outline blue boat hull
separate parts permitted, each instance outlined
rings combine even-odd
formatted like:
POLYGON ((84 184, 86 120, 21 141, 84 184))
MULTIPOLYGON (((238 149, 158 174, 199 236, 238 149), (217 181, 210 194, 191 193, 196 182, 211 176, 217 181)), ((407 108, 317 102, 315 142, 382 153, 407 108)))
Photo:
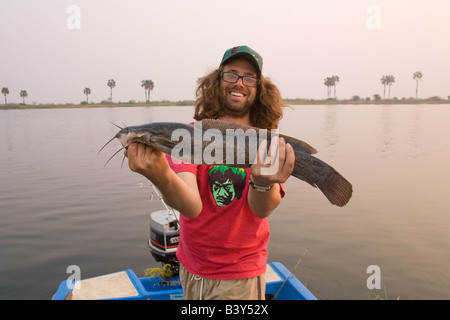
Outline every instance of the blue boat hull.
MULTIPOLYGON (((178 276, 174 276, 168 281, 164 281, 157 277, 149 278, 145 277, 141 278, 137 277, 133 270, 127 268, 127 270, 112 274, 84 280, 80 281, 78 290, 75 282, 74 284, 71 280, 66 280, 61 282, 52 300, 64 300, 69 298, 80 299, 123 300, 183 300, 183 293, 178 276)), ((270 299, 276 298, 276 300, 318 300, 306 287, 279 262, 273 262, 268 264, 268 271, 266 274, 266 296, 270 299)))

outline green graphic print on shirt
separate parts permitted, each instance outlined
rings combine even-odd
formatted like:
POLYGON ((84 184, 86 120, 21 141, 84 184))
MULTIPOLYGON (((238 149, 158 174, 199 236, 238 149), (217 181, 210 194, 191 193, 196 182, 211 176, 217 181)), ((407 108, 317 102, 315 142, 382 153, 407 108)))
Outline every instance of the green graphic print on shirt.
POLYGON ((242 195, 243 191, 245 187, 246 176, 247 174, 243 168, 237 168, 221 165, 219 166, 214 166, 210 169, 209 174, 209 185, 214 199, 217 206, 221 207, 226 206, 232 202, 236 198, 240 199, 242 195))

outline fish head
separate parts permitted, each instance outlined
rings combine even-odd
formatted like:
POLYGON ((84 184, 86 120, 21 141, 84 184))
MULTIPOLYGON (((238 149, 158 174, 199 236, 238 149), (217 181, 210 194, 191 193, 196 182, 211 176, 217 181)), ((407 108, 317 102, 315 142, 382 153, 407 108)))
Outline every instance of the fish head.
POLYGON ((121 143, 124 148, 127 148, 131 143, 138 142, 147 144, 151 140, 151 136, 152 136, 150 132, 145 132, 133 130, 128 128, 124 128, 117 133, 116 137, 121 143))

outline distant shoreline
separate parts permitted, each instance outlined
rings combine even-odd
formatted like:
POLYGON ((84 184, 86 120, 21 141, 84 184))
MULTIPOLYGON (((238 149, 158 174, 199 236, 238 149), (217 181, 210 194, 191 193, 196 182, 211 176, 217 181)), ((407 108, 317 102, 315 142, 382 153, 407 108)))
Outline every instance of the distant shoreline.
MULTIPOLYGON (((136 107, 171 106, 193 106, 196 101, 190 100, 185 100, 181 101, 157 101, 146 103, 105 103, 83 104, 73 104, 69 103, 63 104, 0 104, 0 110, 23 109, 52 109, 75 108, 102 108, 125 107, 136 107)), ((371 100, 341 100, 329 99, 325 100, 303 99, 285 99, 284 102, 288 105, 406 105, 429 104, 450 104, 450 99, 399 99, 371 100)))

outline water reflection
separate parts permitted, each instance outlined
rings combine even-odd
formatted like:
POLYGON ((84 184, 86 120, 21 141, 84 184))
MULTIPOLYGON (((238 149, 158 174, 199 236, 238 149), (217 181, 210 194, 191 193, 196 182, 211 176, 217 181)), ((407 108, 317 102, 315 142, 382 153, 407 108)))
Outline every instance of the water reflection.
POLYGON ((411 106, 411 120, 409 136, 409 141, 408 143, 410 147, 408 152, 408 156, 412 158, 416 158, 420 155, 420 151, 419 138, 421 134, 421 123, 422 107, 418 105, 414 106, 411 106))
MULTIPOLYGON (((405 299, 435 299, 450 298, 450 285, 448 245, 450 241, 450 208, 447 200, 450 187, 450 134, 447 129, 450 110, 449 106, 297 106, 287 111, 281 126, 282 132, 310 143, 319 150, 318 156, 341 172, 355 187, 354 197, 345 208, 332 207, 320 191, 297 179, 289 179, 286 187, 287 193, 276 213, 270 217, 271 235, 268 258, 293 268, 302 252, 309 250, 296 273, 320 299, 365 299, 367 294, 365 269, 372 264, 379 265, 390 296, 405 299)), ((97 156, 98 149, 119 130, 109 123, 136 125, 154 121, 192 122, 193 108, 126 108, 51 110, 0 110, 0 194, 0 299, 49 299, 61 280, 67 278, 66 267, 75 263, 81 267, 83 278, 133 268, 138 274, 148 267, 159 266, 150 256, 147 246, 149 213, 163 208, 161 202, 149 200, 148 189, 137 187, 143 178, 121 165, 122 157, 116 157, 103 169, 106 160, 121 146, 117 143, 97 156)))
POLYGON ((12 138, 11 127, 9 119, 9 112, 4 112, 4 116, 0 119, 1 123, 0 127, 2 131, 2 134, 1 134, 4 138, 5 143, 4 150, 6 150, 6 152, 13 152, 14 148, 14 144, 12 138))
MULTIPOLYGON (((389 158, 394 153, 401 152, 408 157, 416 158, 423 154, 423 147, 420 142, 423 138, 422 128, 424 119, 423 114, 424 108, 430 108, 430 106, 416 105, 410 105, 406 106, 388 106, 380 107, 379 112, 379 136, 380 158, 389 158)), ((433 128, 428 129, 433 130, 433 128)))
POLYGON ((326 106, 325 109, 324 119, 323 132, 323 137, 326 147, 326 151, 328 156, 332 158, 335 152, 336 144, 338 143, 339 139, 337 128, 338 116, 339 116, 337 106, 326 106))
POLYGON ((379 136, 380 138, 380 157, 385 158, 391 155, 392 150, 391 149, 393 142, 393 133, 392 135, 393 127, 392 129, 393 123, 392 119, 393 115, 393 109, 389 106, 382 106, 380 112, 380 129, 381 131, 379 136))

